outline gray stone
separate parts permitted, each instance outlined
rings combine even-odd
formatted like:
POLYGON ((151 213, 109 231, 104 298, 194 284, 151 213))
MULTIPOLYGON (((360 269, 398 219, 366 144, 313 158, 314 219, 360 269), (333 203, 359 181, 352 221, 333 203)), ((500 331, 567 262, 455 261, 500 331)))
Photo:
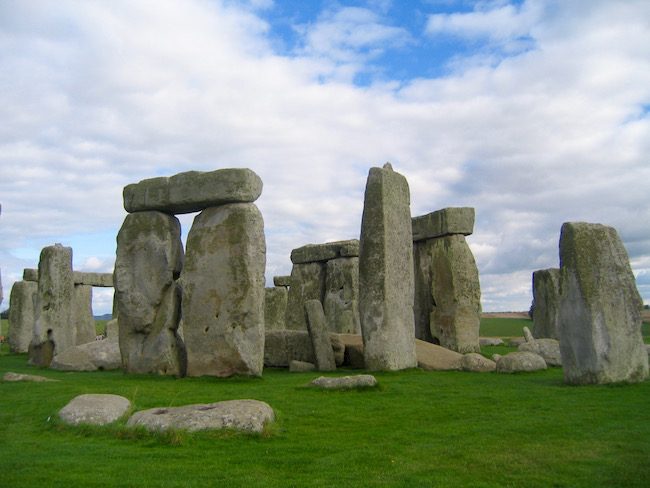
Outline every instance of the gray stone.
POLYGON ((264 350, 264 276, 266 251, 263 219, 255 204, 231 204, 207 209, 197 215, 188 234, 185 264, 181 274, 183 329, 188 358, 187 373, 190 377, 206 375, 222 377, 238 374, 260 376, 263 370, 264 350))
POLYGON ((23 271, 23 280, 25 281, 34 282, 38 282, 38 269, 30 268, 25 268, 23 271))
POLYGON ((117 252, 114 275, 115 291, 119 320, 119 342, 123 366, 127 373, 154 373, 168 375, 183 376, 185 372, 185 353, 183 344, 177 333, 180 311, 180 294, 175 278, 179 275, 183 260, 183 251, 180 235, 180 222, 174 217, 158 212, 139 212, 128 214, 117 236, 117 252))
POLYGON ((472 234, 475 220, 475 212, 474 208, 468 207, 451 207, 432 212, 428 214, 412 218, 412 232, 414 242, 422 240, 436 238, 451 235, 462 235, 466 236, 472 234))
POLYGON ((279 330, 286 329, 286 323, 285 325, 288 294, 288 290, 283 287, 272 287, 265 289, 264 310, 264 318, 265 330, 279 330))
POLYGON ((112 339, 99 340, 69 348, 65 351, 59 354, 55 355, 50 365, 50 368, 62 371, 83 371, 114 370, 122 367, 122 363, 118 339, 112 339))
POLYGON ((558 339, 557 326, 559 319, 560 270, 556 268, 535 271, 532 276, 533 306, 532 304, 533 334, 536 338, 547 338, 558 339))
POLYGON ((413 305, 414 301, 412 231, 411 226, 409 186, 405 178, 393 170, 389 163, 382 168, 370 168, 365 191, 361 231, 359 266, 359 308, 366 367, 371 370, 399 370, 416 366, 413 305))
MULTIPOLYGON (((308 331, 284 330, 272 330, 265 333, 264 354, 264 365, 267 367, 288 367, 292 360, 315 363, 316 361, 310 337, 308 331)), ((334 334, 329 334, 330 340, 334 355, 336 365, 340 366, 343 362, 345 346, 341 339, 342 335, 334 334)))
POLYGON ((94 287, 114 287, 113 277, 113 273, 96 273, 73 271, 73 277, 75 285, 86 285, 94 287))
POLYGON ((72 248, 58 245, 44 247, 40 254, 37 304, 35 308, 35 318, 34 335, 29 348, 29 360, 31 364, 39 366, 49 366, 52 356, 76 345, 76 330, 72 318, 72 314, 74 295, 74 288, 72 266, 72 248))
POLYGON ((462 367, 463 355, 459 353, 425 341, 419 340, 415 340, 418 367, 425 370, 460 370, 462 367))
POLYGON ((508 346, 513 347, 518 347, 523 344, 526 343, 526 339, 523 337, 511 337, 509 338, 508 339, 508 346))
POLYGON ((95 322, 92 311, 92 286, 86 285, 74 285, 74 292, 72 318, 76 331, 76 345, 89 343, 96 340, 96 331, 95 322))
POLYGON ((291 360, 289 364, 289 372, 310 372, 316 370, 316 365, 312 363, 301 361, 291 360))
POLYGON ((323 310, 322 305, 319 300, 309 300, 305 302, 305 312, 307 319, 308 329, 316 361, 316 365, 319 371, 332 371, 336 369, 335 361, 323 310))
POLYGON ((267 403, 255 400, 231 400, 212 403, 189 405, 178 407, 161 407, 135 412, 127 422, 127 426, 134 427, 141 426, 151 431, 164 431, 172 429, 186 430, 190 432, 223 429, 232 429, 247 432, 262 432, 266 424, 274 421, 275 417, 273 410, 267 403))
POLYGON ((126 186, 123 193, 124 201, 124 207, 127 212, 148 211, 154 210, 175 214, 189 213, 226 204, 254 202, 260 196, 262 189, 262 181, 252 170, 243 168, 231 168, 207 172, 192 171, 181 173, 171 177, 160 177, 143 180, 138 183, 126 186))
POLYGON ((547 369, 547 365, 544 359, 540 356, 532 352, 513 352, 497 358, 496 363, 496 372, 501 373, 529 372, 547 369))
POLYGON ((359 240, 346 240, 319 244, 309 244, 296 249, 292 250, 291 255, 291 260, 293 264, 302 264, 314 262, 322 262, 342 257, 359 257, 359 240))
POLYGON ((319 300, 323 300, 325 280, 325 266, 321 263, 309 263, 305 264, 294 264, 292 268, 291 279, 291 284, 289 288, 286 316, 286 328, 293 330, 307 330, 307 327, 304 310, 304 303, 308 300, 314 299, 319 300))
POLYGON ((336 333, 357 334, 361 332, 359 320, 359 311, 358 307, 359 293, 359 257, 348 257, 330 260, 326 264, 323 308, 329 330, 336 333))
POLYGON ((8 372, 3 375, 3 381, 8 382, 56 382, 60 380, 58 380, 49 378, 37 375, 23 374, 16 373, 12 372, 8 372))
POLYGON ((488 337, 481 337, 480 336, 479 341, 480 346, 497 346, 504 345, 504 341, 500 338, 488 337))
POLYGON ((561 270, 560 291, 560 316, 558 331, 565 382, 571 384, 600 384, 620 382, 639 382, 648 378, 648 359, 641 332, 641 311, 643 303, 636 287, 635 279, 630 267, 628 255, 615 229, 598 224, 578 223, 565 223, 562 227, 560 241, 560 266, 561 270))
POLYGON ((27 352, 33 336, 35 321, 35 308, 38 292, 38 286, 36 282, 26 281, 17 281, 12 287, 10 295, 9 321, 8 340, 10 351, 16 353, 23 353, 27 352))
POLYGON ((283 287, 288 288, 290 285, 291 276, 287 276, 274 276, 273 278, 273 282, 274 286, 279 287, 283 287))
POLYGON ((310 385, 320 388, 329 390, 334 389, 343 390, 347 389, 368 388, 376 387, 379 384, 374 376, 366 374, 349 376, 339 377, 319 377, 310 382, 310 385))
POLYGON ((548 366, 560 366, 562 365, 559 341, 552 339, 543 338, 541 339, 537 339, 533 341, 528 341, 518 346, 518 351, 532 352, 542 356, 546 362, 548 366))
POLYGON ((496 362, 492 360, 486 358, 480 354, 476 353, 468 353, 463 356, 461 366, 463 371, 476 372, 491 372, 496 370, 496 362))
POLYGON ((446 348, 462 353, 480 352, 479 333, 481 306, 480 301, 480 287, 478 269, 472 253, 463 235, 450 235, 445 237, 420 241, 414 244, 415 301, 414 306, 416 337, 429 342, 435 342, 446 348))
POLYGON ((59 412, 59 417, 64 423, 72 425, 88 424, 95 425, 106 425, 116 421, 126 414, 131 407, 131 404, 129 400, 121 396, 109 394, 85 394, 77 396, 73 399, 64 407, 59 412))
MULTIPOLYGON (((106 324, 106 329, 105 333, 108 340, 119 340, 119 324, 118 319, 110 319, 106 324)), ((179 327, 180 330, 180 324, 179 327)))

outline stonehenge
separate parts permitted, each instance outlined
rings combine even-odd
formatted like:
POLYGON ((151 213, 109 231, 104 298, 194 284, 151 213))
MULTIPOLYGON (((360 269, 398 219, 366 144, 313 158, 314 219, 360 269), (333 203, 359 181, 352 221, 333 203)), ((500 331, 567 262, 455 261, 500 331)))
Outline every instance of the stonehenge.
POLYGON ((532 313, 533 325, 532 334, 537 338, 542 338, 557 339, 558 335, 557 330, 559 318, 560 268, 551 268, 549 269, 544 269, 533 272, 532 279, 533 302, 531 307, 532 313))

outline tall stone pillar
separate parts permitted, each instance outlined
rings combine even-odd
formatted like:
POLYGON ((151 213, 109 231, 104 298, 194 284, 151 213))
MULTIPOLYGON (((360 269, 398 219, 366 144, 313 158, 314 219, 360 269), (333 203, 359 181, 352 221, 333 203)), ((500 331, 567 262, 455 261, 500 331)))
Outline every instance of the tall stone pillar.
POLYGON ((359 312, 364 345, 364 361, 369 370, 399 370, 416 366, 413 304, 414 300, 413 251, 409 188, 406 179, 398 173, 387 163, 383 168, 371 168, 366 185, 361 231, 359 265, 359 312))
POLYGON ((559 312, 560 274, 560 270, 555 268, 540 270, 533 272, 532 281, 533 301, 532 312, 533 326, 532 333, 535 338, 545 338, 558 339, 557 326, 559 319, 559 312))
POLYGON ((10 351, 16 353, 23 353, 28 352, 29 345, 34 333, 35 317, 35 306, 37 301, 38 291, 38 286, 37 282, 31 281, 16 281, 13 286, 10 295, 9 325, 8 340, 10 351))
POLYGON ((73 309, 72 314, 74 325, 76 329, 76 345, 89 343, 94 341, 96 336, 95 322, 92 311, 92 286, 80 284, 75 284, 74 288, 73 309))

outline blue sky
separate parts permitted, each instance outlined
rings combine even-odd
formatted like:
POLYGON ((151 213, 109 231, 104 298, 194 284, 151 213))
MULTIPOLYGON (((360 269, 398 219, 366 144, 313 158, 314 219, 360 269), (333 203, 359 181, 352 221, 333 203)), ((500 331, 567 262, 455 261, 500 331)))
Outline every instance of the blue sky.
MULTIPOLYGON (((130 1, 21 0, 0 2, 0 251, 0 260, 6 308, 10 288, 26 267, 36 267, 41 247, 59 242, 73 247, 75 270, 111 272, 115 256, 115 237, 125 216, 121 193, 125 185, 154 176, 227 167, 248 167, 260 174, 265 186, 258 204, 264 217, 267 242, 267 279, 290 272, 290 250, 305 244, 358 237, 368 168, 389 162, 409 179, 413 216, 450 206, 476 207, 476 231, 468 240, 479 266, 484 310, 526 310, 530 304, 532 271, 558 265, 558 236, 563 221, 601 222, 617 228, 626 246, 644 302, 650 303, 650 200, 645 182, 650 181, 650 3, 643 0, 407 1, 138 0, 130 1)), ((111 311, 111 294, 97 289, 93 302, 96 314, 111 311)), ((192 215, 180 218, 186 235, 192 215)))

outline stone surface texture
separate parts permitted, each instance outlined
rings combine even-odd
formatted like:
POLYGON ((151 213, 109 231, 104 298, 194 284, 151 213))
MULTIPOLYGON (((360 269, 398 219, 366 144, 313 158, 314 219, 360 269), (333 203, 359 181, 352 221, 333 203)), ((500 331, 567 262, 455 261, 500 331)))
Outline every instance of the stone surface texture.
POLYGON ((273 283, 275 287, 283 287, 288 288, 290 285, 291 277, 292 276, 289 275, 285 276, 274 276, 273 279, 273 283))
POLYGON ((326 263, 323 306, 327 324, 330 331, 336 333, 357 334, 361 333, 359 318, 359 257, 343 257, 331 260, 326 263))
POLYGON ((412 218, 412 232, 414 242, 422 240, 447 236, 456 234, 465 236, 473 233, 475 217, 475 209, 471 207, 452 207, 435 211, 425 215, 412 218))
POLYGON ((123 366, 127 373, 154 373, 168 375, 183 376, 185 372, 185 352, 183 344, 177 333, 180 313, 180 293, 176 281, 183 263, 183 250, 180 235, 180 223, 175 217, 159 212, 139 212, 128 214, 117 236, 117 252, 114 275, 115 290, 119 322, 119 342, 123 366))
POLYGON ((310 300, 305 303, 305 312, 307 319, 308 329, 315 357, 317 369, 320 371, 334 371, 336 367, 334 355, 321 302, 317 300, 310 300))
POLYGON ((480 346, 494 346, 503 345, 504 341, 500 338, 490 337, 481 337, 480 336, 479 341, 480 346))
POLYGON ((273 410, 267 403, 255 400, 248 399, 244 400, 233 400, 204 404, 199 404, 176 407, 163 407, 150 409, 137 412, 127 421, 127 425, 132 427, 141 426, 152 431, 163 431, 171 429, 177 429, 186 430, 190 432, 221 429, 232 429, 247 432, 262 432, 267 423, 274 421, 275 417, 273 410))
POLYGON ((121 396, 109 394, 85 394, 77 396, 73 399, 64 407, 59 412, 59 418, 65 423, 72 425, 86 424, 97 425, 104 425, 109 424, 117 420, 127 413, 132 406, 129 400, 121 396))
POLYGON ((265 288, 264 311, 264 318, 265 330, 281 330, 286 329, 286 312, 288 296, 288 291, 286 287, 279 286, 265 288))
POLYGON ((23 382, 21 381, 30 382, 55 382, 59 380, 49 378, 38 375, 22 374, 12 372, 8 372, 3 375, 3 381, 10 382, 23 382))
POLYGON ((478 269, 472 253, 463 235, 450 235, 445 237, 420 241, 414 244, 414 263, 415 295, 414 309, 415 319, 415 333, 416 337, 462 353, 479 352, 479 331, 481 307, 480 300, 480 287, 478 269))
POLYGON ((114 280, 113 282, 114 275, 111 273, 97 273, 74 271, 73 273, 73 277, 75 285, 86 285, 96 287, 114 287, 114 280))
POLYGON ((92 286, 79 284, 74 286, 74 295, 73 302, 72 319, 76 332, 76 345, 85 344, 96 340, 96 329, 92 309, 92 286))
POLYGON ((561 270, 560 291, 560 316, 558 331, 565 382, 571 384, 600 384, 622 382, 639 382, 648 378, 648 360, 641 332, 641 310, 643 306, 629 262, 627 253, 615 229, 605 225, 575 222, 563 224, 560 239, 560 266, 561 270))
POLYGON ((547 369, 547 365, 544 359, 537 354, 530 352, 513 352, 497 358, 496 363, 496 372, 501 373, 529 372, 547 369))
POLYGON ((532 307, 533 329, 533 335, 537 338, 545 338, 558 339, 557 326, 559 319, 559 314, 560 272, 559 268, 553 268, 535 271, 532 276, 533 303, 532 307))
POLYGON ((462 369, 463 354, 459 353, 428 342, 417 339, 416 342, 417 365, 422 369, 427 370, 458 370, 462 369))
POLYGON ((325 265, 318 262, 298 264, 293 264, 291 275, 291 284, 289 288, 286 315, 286 328, 293 330, 307 330, 307 325, 304 310, 304 303, 310 299, 322 300, 324 295, 325 275, 325 265))
POLYGON ((476 353, 468 353, 463 356, 461 364, 462 371, 477 372, 491 372, 496 370, 496 362, 485 357, 480 354, 476 353))
POLYGON ((38 286, 36 282, 28 281, 16 281, 12 287, 10 295, 9 321, 8 340, 10 351, 14 353, 26 353, 33 336, 35 321, 35 309, 38 292, 38 286))
POLYGON ((389 163, 382 168, 370 168, 366 185, 361 230, 359 266, 359 308, 366 367, 371 370, 399 370, 416 366, 413 305, 414 301, 413 268, 413 250, 409 187, 405 177, 393 170, 389 163))
POLYGON ((339 377, 319 377, 310 382, 310 385, 313 386, 324 389, 344 389, 369 388, 377 386, 378 382, 374 376, 366 374, 358 375, 339 377))
POLYGON ((291 255, 291 260, 293 264, 302 264, 314 262, 322 262, 332 260, 341 257, 359 257, 359 240, 345 240, 325 243, 321 244, 309 244, 292 250, 291 255))
POLYGON ((117 337, 113 339, 106 339, 95 341, 69 348, 65 351, 59 354, 55 355, 50 365, 51 369, 63 371, 84 371, 113 370, 121 368, 122 364, 119 344, 117 337))
POLYGON ((23 272, 23 280, 25 281, 38 282, 38 269, 36 268, 25 268, 23 272))
POLYGON ((535 339, 528 327, 523 328, 524 337, 526 341, 518 346, 518 351, 528 352, 532 352, 543 357, 548 366, 562 366, 559 341, 547 338, 535 339))
POLYGON ((303 361, 291 360, 289 364, 289 372, 310 372, 316 370, 316 365, 312 363, 303 361))
POLYGON ((231 168, 205 172, 191 171, 177 174, 171 177, 160 177, 143 180, 138 183, 126 186, 123 193, 124 201, 124 207, 127 212, 150 211, 160 211, 172 214, 178 214, 195 212, 211 207, 234 203, 247 203, 254 202, 260 196, 262 189, 262 181, 252 170, 243 168, 231 168))
POLYGON ((74 295, 74 287, 72 265, 72 248, 58 244, 45 247, 41 252, 39 263, 39 274, 37 304, 35 308, 35 318, 34 335, 30 345, 30 363, 39 366, 49 366, 53 354, 60 353, 68 348, 76 345, 76 329, 73 322, 72 314, 74 295))
POLYGON ((188 356, 187 371, 188 376, 200 376, 205 375, 223 377, 239 374, 257 376, 262 374, 264 355, 264 276, 266 253, 263 219, 257 207, 252 203, 226 205, 206 209, 196 216, 188 235, 185 263, 181 274, 183 331, 188 356))
MULTIPOLYGON (((264 365, 267 367, 288 367, 292 360, 315 363, 316 361, 310 337, 308 331, 282 330, 265 332, 264 358, 264 365)), ((345 347, 338 334, 329 334, 330 340, 337 367, 343 363, 344 351, 345 347)))

